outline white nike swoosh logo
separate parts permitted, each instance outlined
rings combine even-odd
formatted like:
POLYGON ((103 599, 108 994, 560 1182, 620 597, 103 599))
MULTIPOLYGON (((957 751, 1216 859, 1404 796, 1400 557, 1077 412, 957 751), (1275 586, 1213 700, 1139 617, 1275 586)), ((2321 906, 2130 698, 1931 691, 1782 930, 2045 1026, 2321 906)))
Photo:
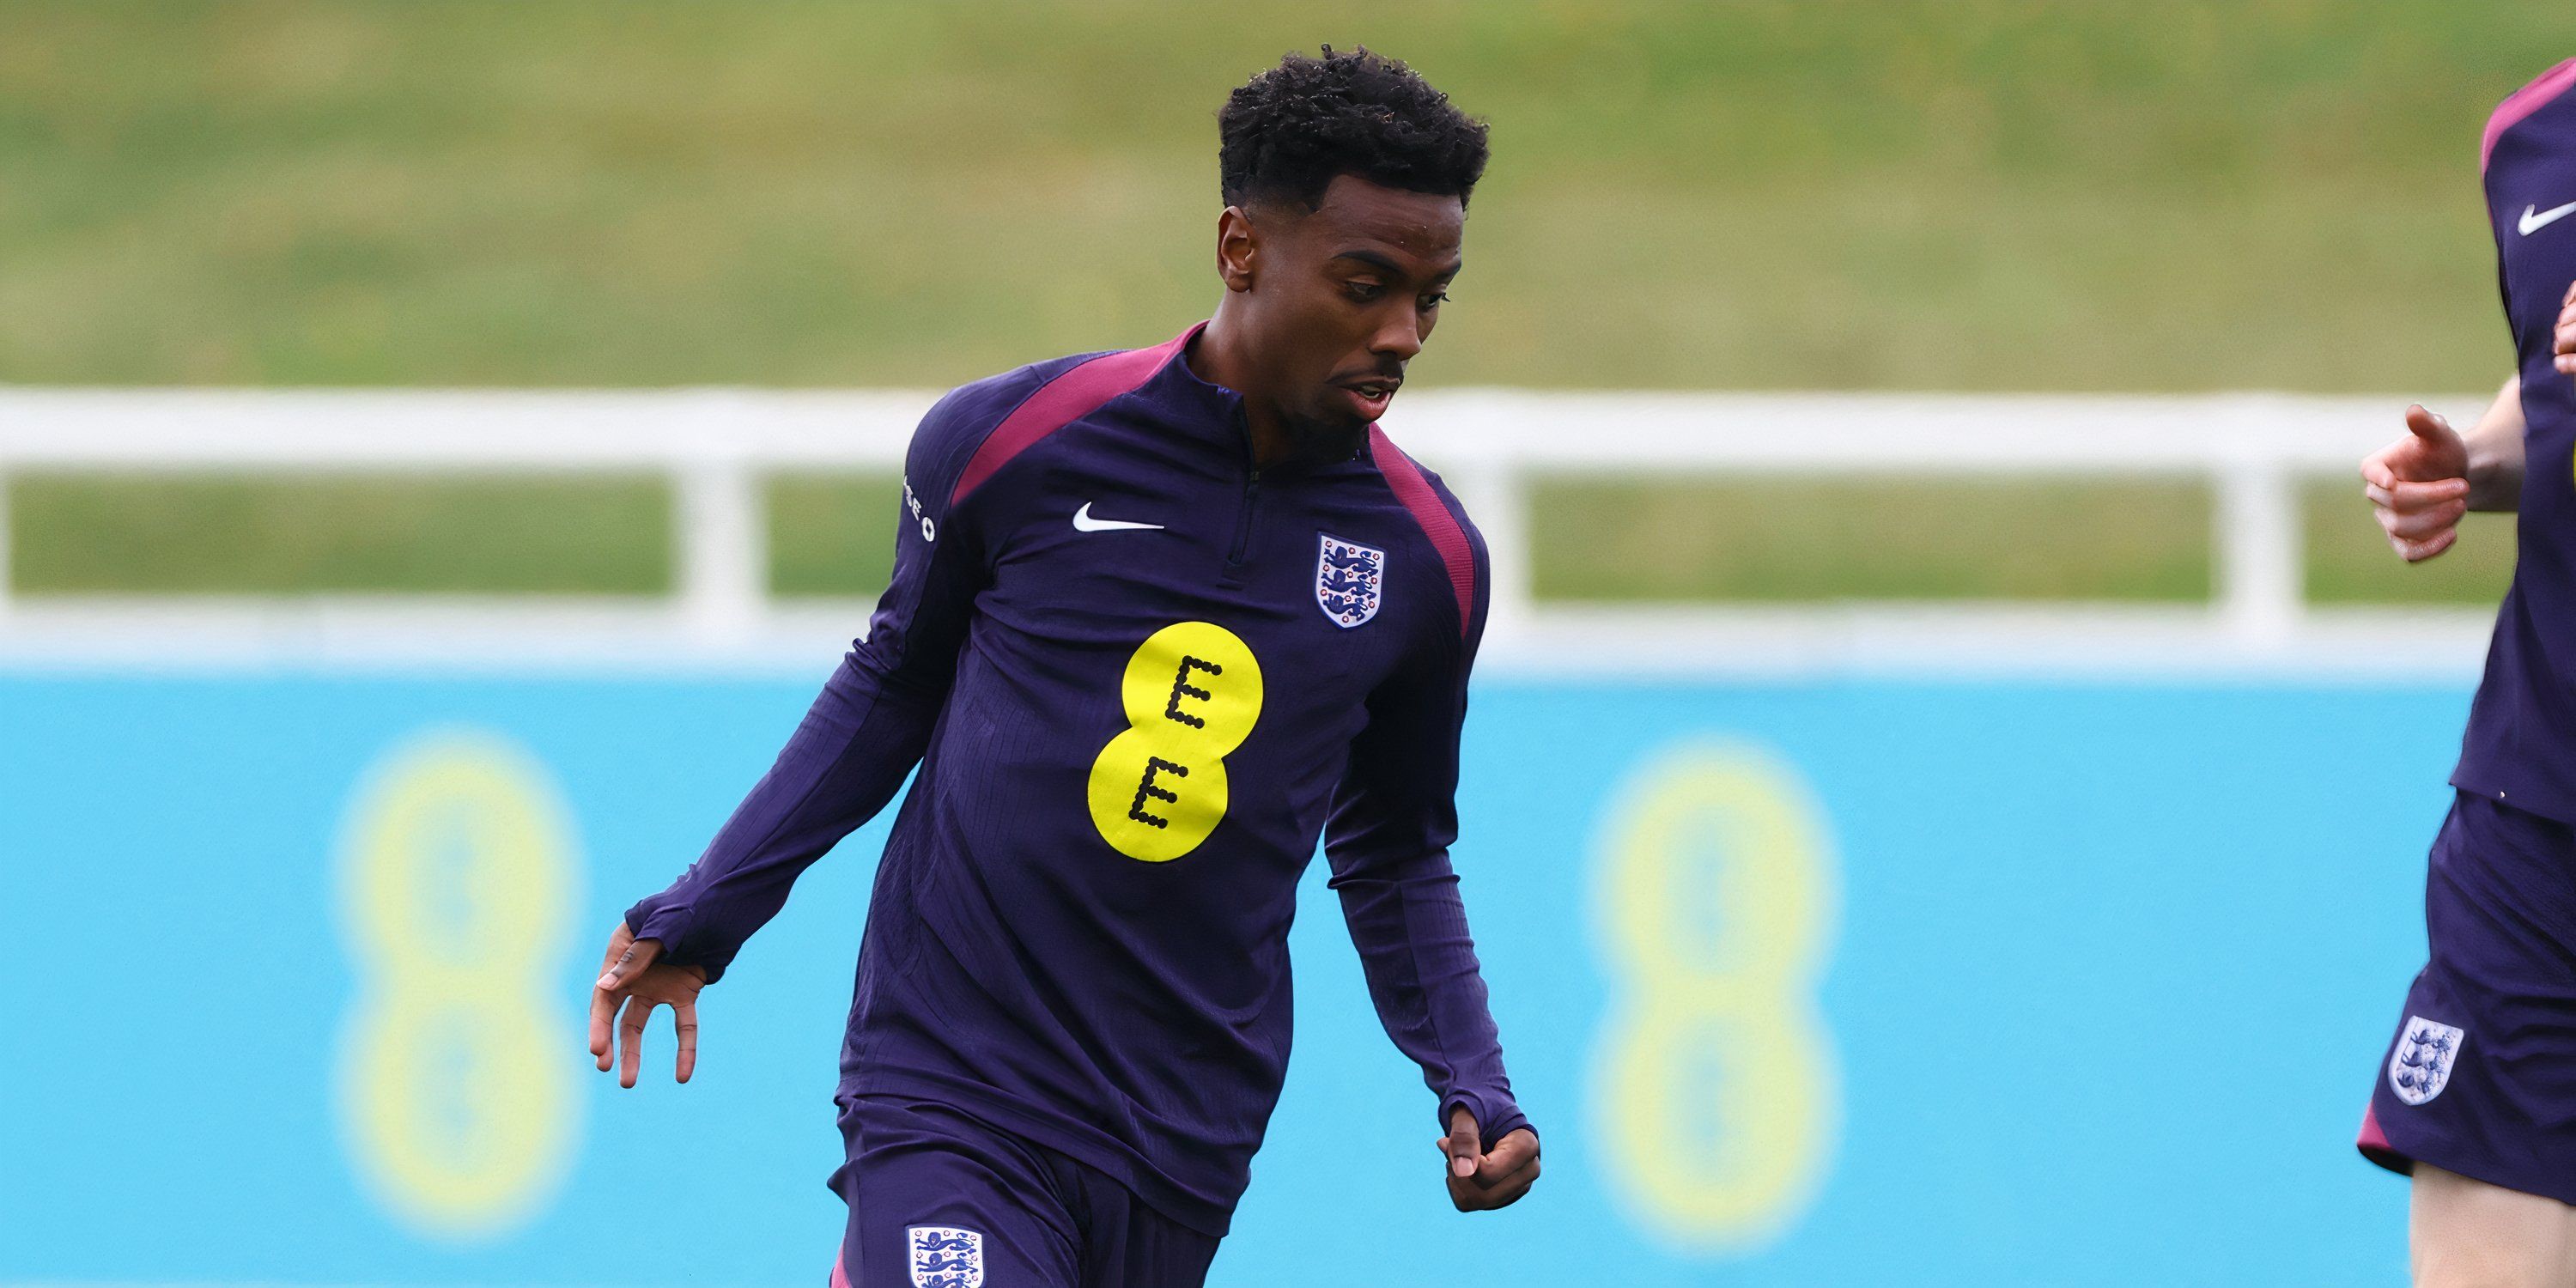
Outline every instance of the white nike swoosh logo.
POLYGON ((2537 211, 2535 207, 2527 205, 2518 222, 2518 230, 2521 235, 2526 236, 2576 210, 2576 202, 2572 202, 2544 211, 2537 211))
POLYGON ((1119 530, 1162 530, 1166 525, 1140 522, 1096 519, 1091 516, 1091 503, 1086 502, 1073 516, 1073 525, 1078 532, 1093 532, 1119 530))

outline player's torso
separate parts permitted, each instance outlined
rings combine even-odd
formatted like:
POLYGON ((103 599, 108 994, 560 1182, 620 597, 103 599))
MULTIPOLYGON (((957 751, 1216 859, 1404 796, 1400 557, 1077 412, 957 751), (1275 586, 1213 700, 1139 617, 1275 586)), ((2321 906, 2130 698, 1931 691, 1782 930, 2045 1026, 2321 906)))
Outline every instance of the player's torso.
POLYGON ((1237 423, 1171 415, 1152 397, 1129 397, 1054 432, 984 486, 985 549, 990 571, 935 755, 944 783, 986 799, 974 815, 957 819, 989 878, 1043 900, 1103 901, 1100 912, 1195 918, 1262 936, 1284 931, 1295 879, 1311 854, 1370 692, 1395 671, 1426 630, 1458 630, 1452 589, 1414 519, 1368 458, 1255 472, 1237 423))
POLYGON ((2484 143, 2484 183, 2498 254, 2500 291, 2517 352, 2525 421, 2525 480, 2518 507, 2515 578, 2502 607, 2453 783, 2524 810, 2576 819, 2576 390, 2553 366, 2553 330, 2571 280, 2576 282, 2576 99, 2565 92, 2576 79, 2576 65, 2563 65, 2506 100, 2491 120, 2484 143))
MULTIPOLYGON (((2576 96, 2560 93, 2499 132, 2487 154, 2485 184, 2498 251, 2500 288, 2517 351, 2526 421, 2526 489, 2521 508, 2525 524, 2540 541, 2542 557, 2555 563, 2560 549, 2576 543, 2576 386, 2554 369, 2554 330, 2570 281, 2576 281, 2576 96)), ((2576 599, 2576 584, 2567 585, 2568 596, 2576 599)), ((2564 563, 2546 571, 2570 571, 2564 563)))

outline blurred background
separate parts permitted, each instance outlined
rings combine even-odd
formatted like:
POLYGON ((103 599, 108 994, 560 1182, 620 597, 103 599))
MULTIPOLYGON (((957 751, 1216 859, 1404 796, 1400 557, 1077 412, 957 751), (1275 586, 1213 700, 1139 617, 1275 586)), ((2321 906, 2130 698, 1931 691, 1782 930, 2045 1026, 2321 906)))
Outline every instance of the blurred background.
POLYGON ((0 1065, 0 1282, 38 1285, 818 1283, 838 1236, 832 1061, 881 823, 845 842, 710 999, 700 1081, 617 1094, 582 1063, 576 1007, 615 913, 686 865, 787 734, 886 575, 903 433, 938 390, 1045 356, 1161 341, 1211 308, 1216 105, 1285 50, 1360 44, 1407 59, 1494 130, 1459 287, 1388 429, 1455 482, 1497 547, 1497 622, 1477 688, 1458 856, 1517 1081, 1548 1142, 1548 1181, 1501 1217, 1447 1212, 1418 1079, 1379 1034, 1329 899, 1301 918, 1299 1056, 1216 1284, 1422 1283, 1469 1263, 1497 1283, 2403 1283, 2403 1190, 2348 1145, 2421 944, 2420 865, 2512 551, 2510 519, 2476 517, 2443 559, 2406 569, 2378 537, 2350 468, 2420 399, 2467 424, 2510 369, 2476 164, 2486 113, 2576 46, 2548 6, 2498 3, 761 3, 0 3, 0 927, 28 978, 0 1065))

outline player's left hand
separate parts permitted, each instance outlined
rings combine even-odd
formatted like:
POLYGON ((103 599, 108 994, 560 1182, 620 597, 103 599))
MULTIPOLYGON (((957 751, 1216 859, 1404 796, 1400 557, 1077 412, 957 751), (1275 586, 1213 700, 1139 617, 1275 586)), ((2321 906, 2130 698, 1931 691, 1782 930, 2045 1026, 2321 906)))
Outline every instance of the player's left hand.
POLYGON ((1519 1200, 1530 1189, 1540 1174, 1539 1146, 1535 1133, 1524 1127, 1511 1131, 1487 1153, 1481 1146, 1478 1123, 1464 1107, 1453 1110, 1449 1135, 1434 1142, 1444 1158, 1448 1191, 1454 1206, 1461 1212, 1499 1209, 1519 1200))

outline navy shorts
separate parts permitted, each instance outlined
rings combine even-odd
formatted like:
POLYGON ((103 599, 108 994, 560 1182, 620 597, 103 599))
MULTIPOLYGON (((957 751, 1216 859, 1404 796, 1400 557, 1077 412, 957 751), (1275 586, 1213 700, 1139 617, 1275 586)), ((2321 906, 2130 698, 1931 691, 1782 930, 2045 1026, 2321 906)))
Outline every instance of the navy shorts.
POLYGON ((2357 1143, 2370 1160, 2404 1173, 2418 1161, 2507 1188, 2576 1204, 2576 828, 2461 791, 2431 850, 2426 897, 2429 961, 2415 979, 2381 1068, 2357 1143))
POLYGON ((1203 1283, 1220 1240, 1166 1218, 1105 1174, 938 1103, 872 1096, 841 1098, 840 1121, 848 1156, 830 1182, 848 1205, 848 1226, 829 1284, 834 1288, 1193 1288, 1203 1283))

